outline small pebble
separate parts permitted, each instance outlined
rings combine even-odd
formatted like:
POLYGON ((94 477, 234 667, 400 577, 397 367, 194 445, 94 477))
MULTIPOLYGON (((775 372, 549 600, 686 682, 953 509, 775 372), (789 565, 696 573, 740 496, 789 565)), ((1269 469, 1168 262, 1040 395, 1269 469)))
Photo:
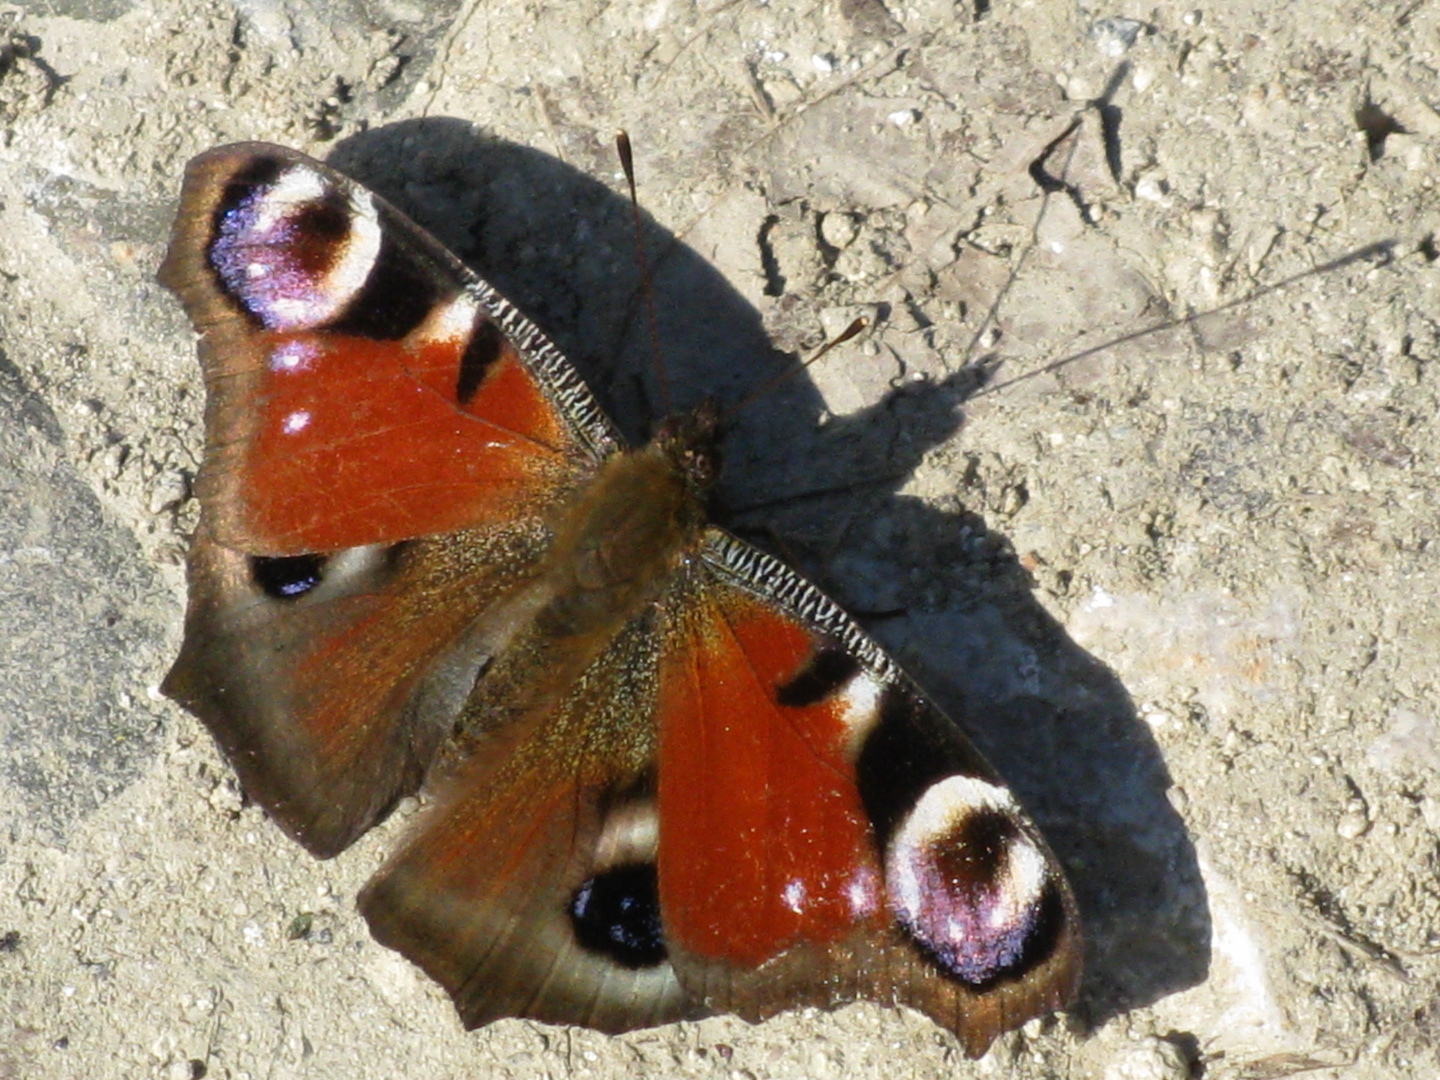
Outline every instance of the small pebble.
POLYGON ((1440 800, 1427 796, 1421 800, 1419 808, 1426 827, 1432 831, 1440 832, 1440 800))
POLYGON ((1152 172, 1141 176, 1137 181, 1135 187, 1135 193, 1138 198, 1157 203, 1164 201, 1167 191, 1167 185, 1163 177, 1152 172))
POLYGON ((1356 801, 1352 800, 1336 825, 1336 832, 1343 839, 1354 840, 1363 836, 1370 829, 1370 823, 1363 805, 1356 805, 1356 801))
POLYGON ((1153 1036, 1138 1039, 1119 1049, 1105 1067, 1103 1080, 1190 1080, 1191 1069, 1180 1049, 1172 1042, 1153 1036))
POLYGON ((178 505, 186 499, 187 487, 185 477, 180 472, 171 470, 162 473, 157 477, 152 487, 148 503, 149 513, 156 514, 178 505))
POLYGON ((1091 26, 1090 35, 1108 58, 1116 59, 1133 47, 1141 31, 1145 28, 1145 24, 1135 20, 1121 17, 1099 19, 1091 26))
POLYGON ((840 212, 826 213, 820 222, 820 234, 825 243, 837 250, 843 250, 853 242, 858 232, 858 227, 852 215, 840 212))

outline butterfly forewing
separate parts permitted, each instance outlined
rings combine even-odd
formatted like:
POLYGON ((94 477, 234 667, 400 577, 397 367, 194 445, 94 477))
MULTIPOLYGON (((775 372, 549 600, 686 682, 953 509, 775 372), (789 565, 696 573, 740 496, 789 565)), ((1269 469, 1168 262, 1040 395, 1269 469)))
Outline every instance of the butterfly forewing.
POLYGON ((210 151, 190 164, 161 281, 180 296, 199 331, 207 391, 207 455, 196 487, 212 531, 223 543, 258 555, 290 555, 400 540, 500 522, 552 503, 617 445, 611 426, 571 367, 532 325, 425 233, 378 197, 304 155, 260 144, 241 144, 210 151))
POLYGON ((862 998, 908 1003, 960 1034, 973 1054, 981 1052, 1000 1033, 1069 1001, 1078 985, 1081 958, 1074 904, 1063 874, 1040 834, 972 744, 828 598, 777 561, 716 528, 705 537, 703 571, 672 603, 659 692, 660 897, 671 958, 684 987, 709 1007, 758 1019, 800 1004, 830 1006, 862 998))

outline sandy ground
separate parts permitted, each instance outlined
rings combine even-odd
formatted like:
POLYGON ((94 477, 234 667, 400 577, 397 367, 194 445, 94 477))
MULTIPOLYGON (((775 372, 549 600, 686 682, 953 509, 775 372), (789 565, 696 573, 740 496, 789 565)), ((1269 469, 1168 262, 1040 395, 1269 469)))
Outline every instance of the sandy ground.
POLYGON ((40 0, 0 19, 0 1077, 320 1078, 401 1076, 1090 1077, 1123 1080, 1433 1077, 1440 1069, 1440 724, 1436 429, 1440 15, 1435 4, 1222 1, 1207 6, 868 0, 460 5, 449 0, 40 0), (851 608, 973 732, 1034 811, 1073 878, 1088 932, 1087 981, 1074 1012, 1007 1037, 981 1062, 965 1062, 953 1037, 917 1015, 865 1004, 750 1026, 726 1017, 615 1038, 512 1021, 464 1034, 439 990, 367 937, 351 898, 396 835, 394 821, 330 864, 311 861, 247 804, 201 727, 154 691, 178 640, 201 398, 191 332, 154 279, 185 159, 221 141, 271 139, 327 157, 401 205, 500 287, 568 350, 630 433, 641 434, 655 379, 611 138, 621 125, 635 137, 671 396, 740 395, 863 312, 875 329, 749 412, 730 449, 724 494, 738 528, 793 560, 851 608))

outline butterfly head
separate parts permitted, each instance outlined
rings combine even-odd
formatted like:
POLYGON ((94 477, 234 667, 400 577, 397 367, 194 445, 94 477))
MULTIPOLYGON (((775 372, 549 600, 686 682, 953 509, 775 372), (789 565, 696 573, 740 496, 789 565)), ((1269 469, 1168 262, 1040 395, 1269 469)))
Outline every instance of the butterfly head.
POLYGON ((684 477, 687 487, 699 501, 704 502, 718 477, 721 463, 719 448, 721 413, 718 405, 712 400, 708 400, 691 412, 674 415, 662 422, 653 441, 670 460, 679 474, 684 477))

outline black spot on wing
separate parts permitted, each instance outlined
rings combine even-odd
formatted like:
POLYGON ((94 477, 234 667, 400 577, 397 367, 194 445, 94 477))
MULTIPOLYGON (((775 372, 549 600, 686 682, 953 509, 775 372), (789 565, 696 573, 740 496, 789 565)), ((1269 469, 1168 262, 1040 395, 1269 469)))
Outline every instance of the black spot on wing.
POLYGON ((585 949, 603 956, 628 969, 651 967, 664 962, 667 956, 660 914, 657 871, 653 863, 632 863, 611 868, 589 879, 576 890, 570 905, 571 921, 578 941, 585 949))
POLYGON ((482 313, 477 317, 461 361, 457 385, 457 400, 460 405, 467 405, 483 383, 490 368, 500 357, 506 343, 505 337, 495 322, 482 313))
POLYGON ((290 600, 300 597, 318 587, 323 579, 327 556, 319 554, 303 554, 295 556, 275 557, 252 556, 249 561, 252 580, 267 595, 275 599, 290 600))
POLYGON ((817 651, 800 671, 787 683, 777 688, 776 701, 782 706, 799 708, 817 704, 828 699, 855 677, 860 671, 859 660, 841 648, 829 647, 817 651))
POLYGON ((884 687, 880 704, 880 719, 862 745, 856 764, 858 789, 882 851, 887 849, 890 837, 924 792, 941 779, 958 774, 992 779, 992 772, 949 720, 911 687, 891 684, 884 687))
POLYGON ((382 230, 380 250, 368 278, 330 328, 335 332, 369 337, 380 340, 397 340, 406 336, 420 324, 437 305, 447 301, 459 291, 453 269, 428 254, 391 220, 391 215, 381 211, 380 219, 382 230))
POLYGON ((1009 856, 1010 844, 1022 838, 1013 817, 1003 811, 980 809, 966 814, 953 834, 942 841, 949 850, 963 853, 963 864, 957 863, 951 870, 951 877, 959 881, 968 873, 989 879, 1002 875, 1009 856))

